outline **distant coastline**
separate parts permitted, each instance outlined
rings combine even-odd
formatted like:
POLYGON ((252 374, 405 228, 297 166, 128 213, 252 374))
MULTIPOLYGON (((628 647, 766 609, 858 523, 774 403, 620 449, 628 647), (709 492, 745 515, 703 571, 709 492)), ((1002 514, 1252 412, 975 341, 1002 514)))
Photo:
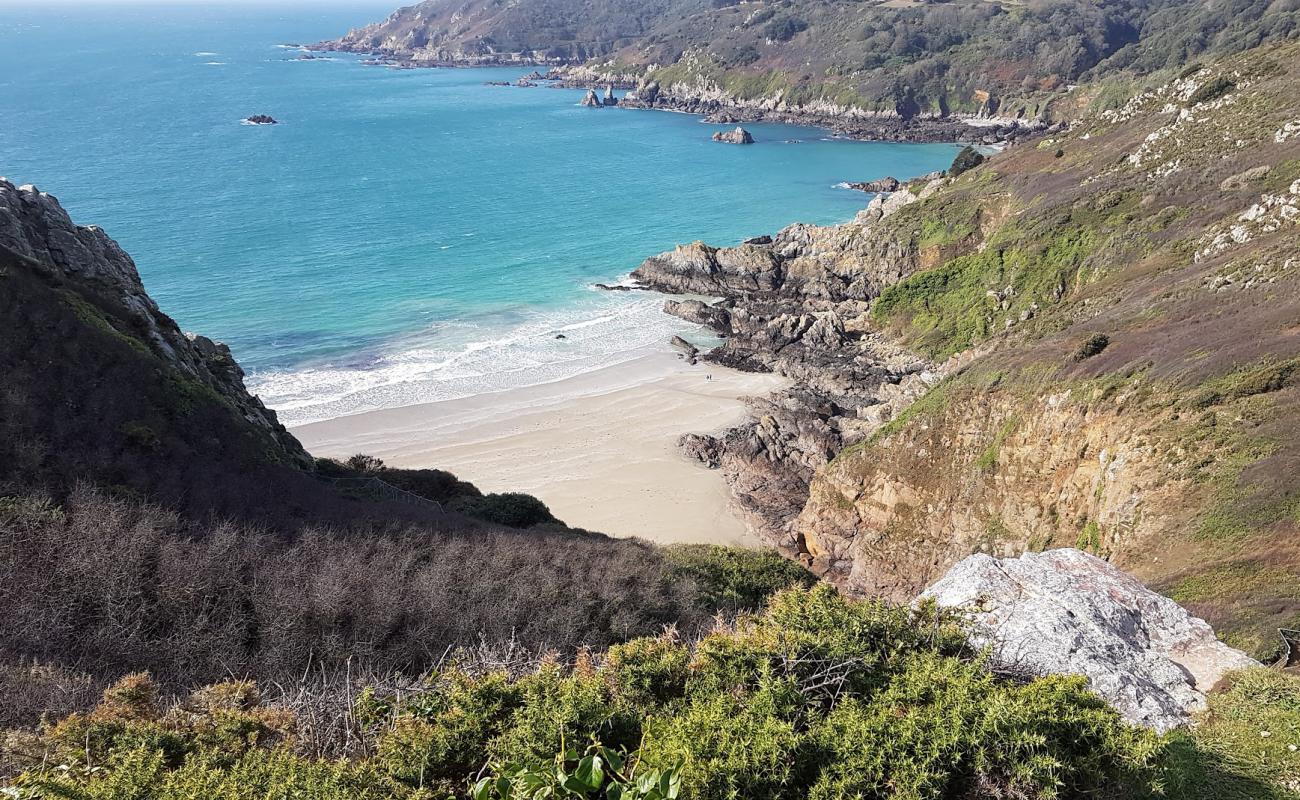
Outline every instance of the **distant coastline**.
POLYGON ((956 114, 946 116, 875 114, 858 109, 847 110, 815 109, 782 106, 769 98, 750 99, 707 97, 657 89, 649 98, 635 96, 640 83, 627 80, 606 80, 583 67, 581 61, 563 58, 549 59, 528 58, 520 54, 493 54, 467 59, 415 60, 393 51, 356 47, 340 41, 326 41, 313 44, 283 44, 313 52, 341 52, 366 57, 362 64, 392 69, 467 68, 547 68, 547 73, 534 73, 515 85, 530 88, 607 89, 632 90, 618 105, 624 108, 677 112, 715 118, 718 124, 771 123, 828 129, 839 137, 864 141, 1001 145, 1047 128, 1046 122, 956 114))

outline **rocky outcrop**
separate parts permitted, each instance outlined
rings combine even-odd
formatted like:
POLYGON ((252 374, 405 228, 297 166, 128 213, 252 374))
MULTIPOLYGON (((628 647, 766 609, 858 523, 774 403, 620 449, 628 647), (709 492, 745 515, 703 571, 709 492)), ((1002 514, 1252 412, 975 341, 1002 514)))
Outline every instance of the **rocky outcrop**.
POLYGON ((595 108, 601 108, 603 104, 600 97, 595 89, 588 89, 586 94, 579 104, 584 107, 595 108))
POLYGON ((698 348, 693 345, 680 336, 675 336, 671 337, 670 343, 673 348, 677 350, 682 357, 691 364, 697 363, 698 348))
POLYGON ((1004 144, 1046 128, 1048 123, 1038 119, 994 118, 988 116, 953 114, 903 114, 893 111, 874 111, 821 100, 806 103, 789 101, 783 93, 753 98, 738 97, 723 87, 707 80, 674 83, 665 87, 655 80, 644 79, 619 102, 623 107, 656 109, 703 115, 707 121, 728 124, 740 122, 766 122, 824 127, 843 137, 875 140, 933 142, 976 141, 1004 144))
POLYGON ((870 193, 891 193, 897 190, 901 184, 896 178, 890 177, 886 177, 881 179, 865 182, 852 182, 845 184, 848 188, 859 191, 870 193))
POLYGON ((18 187, 0 177, 0 246, 49 276, 67 281, 93 294, 104 296, 131 316, 132 333, 167 364, 216 393, 245 420, 273 437, 287 459, 309 466, 311 458, 277 420, 275 413, 246 391, 243 371, 233 358, 227 346, 199 335, 183 333, 172 319, 162 312, 144 289, 134 262, 100 227, 76 225, 54 197, 29 186, 18 187))
POLYGON ((279 122, 269 115, 258 114, 248 117, 244 119, 244 122, 253 125, 275 125, 279 122))
POLYGON ((755 532, 790 555, 805 555, 806 547, 790 527, 805 503, 813 477, 844 447, 862 440, 945 374, 950 365, 936 365, 894 346, 871 330, 864 317, 871 299, 920 264, 916 247, 880 222, 938 188, 942 179, 895 192, 888 201, 878 199, 856 221, 838 226, 791 225, 774 236, 755 237, 736 247, 718 248, 696 242, 646 260, 631 276, 642 286, 669 293, 721 297, 721 301, 667 300, 664 311, 709 328, 726 338, 724 344, 703 356, 703 360, 747 371, 775 372, 791 379, 793 386, 772 396, 748 400, 753 419, 718 436, 691 435, 680 442, 688 457, 723 471, 739 510, 755 532))
POLYGON ((733 131, 715 132, 712 136, 712 140, 718 142, 734 144, 753 144, 754 140, 752 136, 745 128, 737 126, 733 131))
POLYGON ((1192 714, 1205 708, 1205 694, 1229 671, 1259 664, 1218 640, 1210 626, 1169 599, 1145 588, 1140 582, 1098 558, 1074 549, 1061 549, 1000 560, 981 553, 964 559, 919 597, 966 616, 974 646, 989 646, 1000 669, 1036 675, 1073 674, 1086 676, 1092 689, 1116 708, 1128 721, 1163 732, 1188 724, 1192 714))

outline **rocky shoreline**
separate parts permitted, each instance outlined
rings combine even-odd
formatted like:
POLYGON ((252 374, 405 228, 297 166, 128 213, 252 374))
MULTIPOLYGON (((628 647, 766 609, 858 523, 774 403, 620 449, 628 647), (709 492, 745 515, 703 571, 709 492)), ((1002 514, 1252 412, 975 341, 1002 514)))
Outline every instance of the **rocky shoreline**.
POLYGON ((930 176, 904 185, 890 195, 877 196, 853 221, 838 226, 791 225, 773 236, 756 237, 736 247, 718 248, 696 242, 648 259, 631 274, 638 287, 675 295, 705 296, 719 300, 667 299, 664 312, 715 331, 725 342, 698 359, 740 370, 777 373, 794 381, 791 387, 768 397, 749 398, 750 419, 718 436, 688 433, 679 442, 684 454, 710 468, 721 469, 737 508, 753 532, 789 556, 809 560, 807 549, 792 526, 805 504, 814 473, 846 447, 865 440, 927 390, 970 359, 971 354, 935 364, 902 349, 871 329, 866 317, 871 300, 919 266, 919 253, 877 229, 880 221, 940 189, 949 179, 930 176))
POLYGON ((907 117, 894 113, 878 113, 826 103, 814 107, 788 105, 779 97, 740 100, 713 86, 667 87, 629 75, 604 75, 584 66, 567 65, 550 69, 540 77, 552 87, 594 90, 601 87, 628 91, 618 104, 624 108, 660 110, 699 115, 707 122, 726 125, 762 122, 825 128, 844 138, 881 141, 932 142, 964 142, 1003 146, 1048 127, 1044 121, 955 115, 940 117, 919 115, 907 117))
POLYGON ((632 75, 609 75, 595 72, 576 60, 539 58, 517 53, 499 53, 466 55, 448 54, 446 58, 415 59, 406 54, 355 46, 344 42, 332 41, 300 46, 315 52, 344 52, 367 56, 366 64, 396 69, 502 67, 545 67, 547 72, 535 71, 514 82, 494 81, 489 85, 580 89, 606 96, 615 90, 628 92, 615 103, 600 103, 624 108, 668 111, 699 115, 711 123, 731 125, 763 122, 823 128, 840 137, 860 140, 935 143, 961 142, 1003 146, 1046 128, 1042 120, 957 116, 910 116, 870 112, 827 105, 813 108, 785 105, 779 98, 737 99, 713 89, 684 90, 678 87, 665 88, 632 75))

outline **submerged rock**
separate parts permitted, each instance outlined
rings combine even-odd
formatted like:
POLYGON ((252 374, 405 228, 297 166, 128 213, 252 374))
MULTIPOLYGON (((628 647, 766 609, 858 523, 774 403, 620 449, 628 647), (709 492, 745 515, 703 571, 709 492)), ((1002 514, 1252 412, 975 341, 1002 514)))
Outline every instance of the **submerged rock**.
POLYGON ((714 133, 712 137, 713 141, 735 144, 750 144, 754 143, 754 139, 750 133, 742 127, 737 126, 733 131, 719 132, 714 133))
POLYGON ((269 115, 258 114, 245 118, 244 122, 256 125, 271 125, 278 124, 278 121, 269 115))
POLYGON ((1205 708, 1205 694, 1230 670, 1259 665, 1253 659, 1219 641, 1208 624, 1101 559, 1071 548, 1002 559, 979 553, 965 558, 919 597, 934 600, 940 606, 965 612, 971 623, 972 644, 990 647, 1002 668, 1034 674, 1074 674, 1086 676, 1092 689, 1118 709, 1128 721, 1163 732, 1189 723, 1192 713, 1205 708))

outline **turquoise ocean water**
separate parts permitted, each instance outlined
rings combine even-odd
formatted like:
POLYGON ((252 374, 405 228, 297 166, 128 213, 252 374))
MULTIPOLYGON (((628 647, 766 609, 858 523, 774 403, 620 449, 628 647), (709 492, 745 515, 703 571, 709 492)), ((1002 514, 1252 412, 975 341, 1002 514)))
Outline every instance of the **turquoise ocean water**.
POLYGON ((392 2, 85 5, 0 2, 0 175, 55 193, 78 222, 101 225, 134 256, 150 294, 185 328, 227 341, 249 373, 249 385, 292 423, 563 378, 631 357, 683 328, 658 310, 662 299, 638 293, 598 293, 589 284, 616 281, 654 253, 698 239, 724 245, 798 221, 832 223, 849 219, 869 198, 834 185, 843 181, 918 175, 948 165, 956 148, 831 140, 823 130, 771 125, 749 125, 759 144, 744 148, 710 142, 714 128, 688 115, 579 107, 580 91, 487 87, 484 81, 514 79, 528 69, 396 70, 363 66, 352 56, 302 62, 284 43, 322 40, 387 14, 392 2), (282 125, 257 127, 239 121, 258 112, 274 115, 282 125))

